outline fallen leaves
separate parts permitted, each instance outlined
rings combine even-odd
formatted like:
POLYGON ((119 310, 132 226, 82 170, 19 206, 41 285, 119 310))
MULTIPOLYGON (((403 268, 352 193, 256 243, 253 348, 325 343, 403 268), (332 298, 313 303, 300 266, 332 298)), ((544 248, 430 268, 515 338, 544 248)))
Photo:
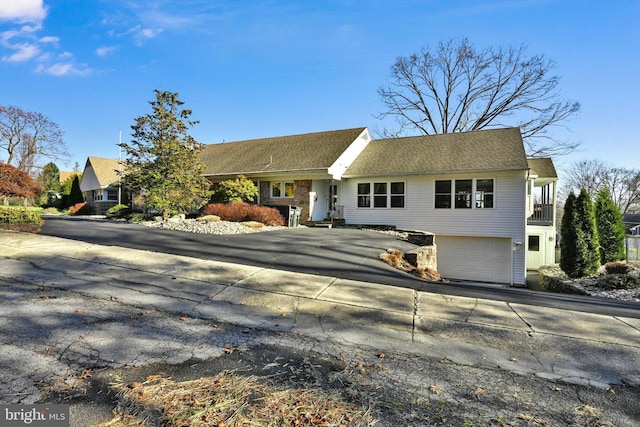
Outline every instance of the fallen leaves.
POLYGON ((252 376, 243 376, 234 371, 225 371, 213 377, 207 377, 185 382, 176 382, 156 376, 149 376, 145 382, 135 382, 129 385, 116 383, 110 387, 118 393, 119 404, 115 411, 116 415, 114 419, 98 425, 102 427, 120 425, 138 426, 145 425, 188 426, 203 425, 229 426, 234 425, 252 425, 277 426, 285 425, 300 426, 332 425, 337 426, 365 426, 373 424, 373 420, 368 412, 360 410, 354 405, 319 390, 286 388, 267 384, 252 376))

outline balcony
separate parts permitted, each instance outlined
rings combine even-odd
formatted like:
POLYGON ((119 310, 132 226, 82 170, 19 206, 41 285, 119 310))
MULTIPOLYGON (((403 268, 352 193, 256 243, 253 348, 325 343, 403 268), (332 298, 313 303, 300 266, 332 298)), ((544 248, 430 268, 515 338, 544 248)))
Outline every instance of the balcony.
POLYGON ((553 204, 534 204, 533 209, 533 213, 527 220, 527 225, 548 226, 554 226, 554 209, 555 209, 553 204))

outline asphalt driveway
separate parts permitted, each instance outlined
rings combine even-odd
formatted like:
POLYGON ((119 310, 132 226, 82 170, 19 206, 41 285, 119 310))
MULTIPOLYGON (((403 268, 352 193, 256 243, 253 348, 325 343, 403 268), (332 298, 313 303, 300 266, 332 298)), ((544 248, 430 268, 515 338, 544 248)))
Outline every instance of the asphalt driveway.
POLYGON ((249 234, 223 235, 199 234, 145 227, 141 225, 90 217, 47 216, 41 230, 41 234, 105 245, 118 246, 216 261, 355 280, 458 296, 483 298, 604 314, 616 314, 639 318, 638 304, 609 299, 542 292, 523 288, 513 288, 500 284, 469 282, 437 283, 427 282, 395 269, 379 260, 379 255, 390 248, 406 251, 417 247, 395 236, 372 231, 344 228, 309 228, 303 227, 249 234))

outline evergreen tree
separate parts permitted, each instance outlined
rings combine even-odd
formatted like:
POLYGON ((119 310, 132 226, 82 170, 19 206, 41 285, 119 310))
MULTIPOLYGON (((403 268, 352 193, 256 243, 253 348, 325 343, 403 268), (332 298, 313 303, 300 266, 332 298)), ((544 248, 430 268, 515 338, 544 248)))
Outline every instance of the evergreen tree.
POLYGON ((583 232, 587 250, 585 255, 583 276, 586 275, 595 274, 600 266, 600 248, 594 208, 590 197, 587 191, 583 187, 577 199, 576 204, 577 219, 583 232))
POLYGON ((575 277, 576 263, 578 256, 577 244, 579 227, 576 227, 576 199, 575 194, 571 191, 565 202, 563 215, 561 225, 561 240, 560 245, 561 249, 560 256, 560 267, 569 277, 575 277))
POLYGON ((124 181, 127 188, 141 193, 142 204, 147 209, 155 210, 165 216, 189 212, 198 208, 206 199, 209 185, 207 179, 203 176, 204 166, 199 157, 199 153, 204 147, 188 134, 189 128, 198 122, 190 120, 191 110, 180 108, 184 103, 178 99, 178 93, 155 90, 156 100, 151 102, 152 113, 136 118, 133 127, 133 141, 129 144, 125 143, 119 144, 126 152, 124 181))
POLYGON ((69 195, 69 202, 70 206, 83 202, 84 200, 80 186, 80 177, 76 174, 73 179, 71 189, 69 195))
POLYGON ((625 229, 622 221, 622 217, 618 208, 614 202, 608 189, 604 186, 598 193, 595 203, 596 222, 599 237, 600 249, 600 264, 622 260, 625 258, 625 229))
POLYGON ((592 219, 592 226, 591 235, 585 230, 588 229, 589 217, 586 213, 591 209, 591 218, 593 218, 593 209, 591 204, 586 201, 582 191, 580 197, 576 198, 575 194, 571 192, 566 201, 561 226, 561 250, 560 267, 569 277, 577 278, 592 274, 598 269, 599 252, 593 248, 593 237, 595 226, 592 219))

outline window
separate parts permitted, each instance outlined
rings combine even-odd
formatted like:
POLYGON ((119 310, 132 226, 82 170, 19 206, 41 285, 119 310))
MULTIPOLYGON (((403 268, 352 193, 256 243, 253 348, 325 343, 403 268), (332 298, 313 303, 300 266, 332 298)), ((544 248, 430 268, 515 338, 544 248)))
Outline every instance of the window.
POLYGON ((404 182, 392 182, 390 186, 391 186, 390 205, 393 208, 404 208, 404 203, 405 197, 404 186, 405 188, 404 182))
POLYGON ((387 208, 387 182, 384 183, 374 183, 374 208, 387 208))
POLYGON ((540 249, 540 236, 536 235, 531 235, 529 236, 528 237, 528 250, 530 251, 534 251, 538 252, 540 249))
POLYGON ((107 200, 111 201, 118 200, 118 191, 116 190, 108 190, 107 195, 107 200))
POLYGON ((405 182, 375 182, 373 183, 358 183, 357 188, 357 206, 360 208, 405 208, 405 182))
POLYGON ((294 182, 271 182, 271 198, 294 198, 294 182))
POLYGON ((434 204, 435 208, 441 208, 448 209, 453 207, 457 209, 473 209, 494 208, 494 179, 464 179, 462 180, 439 180, 435 181, 435 200, 434 204))
POLYGON ((445 181, 435 181, 435 208, 451 208, 451 183, 450 179, 445 181))
POLYGON ((493 179, 477 179, 476 182, 476 194, 475 198, 476 202, 475 208, 493 208, 493 179))
POLYGON ((371 198, 370 194, 371 188, 371 183, 359 183, 358 185, 357 206, 360 208, 369 208, 371 205, 371 198))
POLYGON ((455 208, 471 208, 472 186, 472 180, 455 180, 455 208))

